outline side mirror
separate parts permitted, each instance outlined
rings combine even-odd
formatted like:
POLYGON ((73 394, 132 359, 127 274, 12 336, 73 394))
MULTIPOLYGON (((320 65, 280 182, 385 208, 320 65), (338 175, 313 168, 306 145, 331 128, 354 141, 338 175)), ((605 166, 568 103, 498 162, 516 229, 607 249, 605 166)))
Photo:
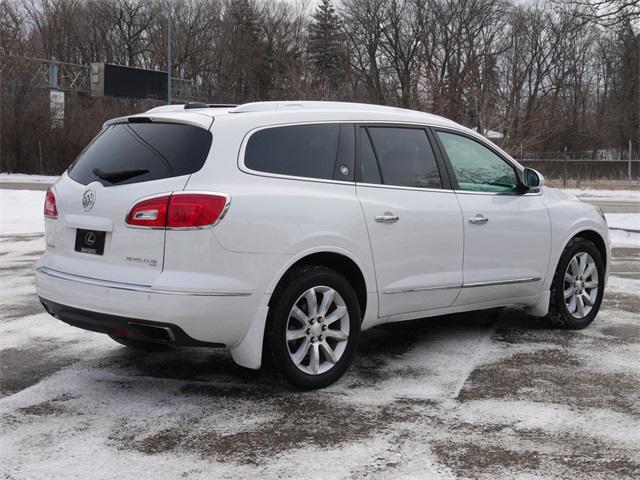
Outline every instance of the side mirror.
POLYGON ((537 171, 528 167, 524 169, 523 176, 523 182, 525 186, 530 189, 534 189, 541 188, 544 184, 544 177, 537 171))

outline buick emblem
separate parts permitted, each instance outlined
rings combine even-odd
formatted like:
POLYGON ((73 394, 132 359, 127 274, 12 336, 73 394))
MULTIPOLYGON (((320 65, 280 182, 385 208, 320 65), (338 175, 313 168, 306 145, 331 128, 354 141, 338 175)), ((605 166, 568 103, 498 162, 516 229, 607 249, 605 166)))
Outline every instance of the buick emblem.
POLYGON ((96 193, 94 189, 90 188, 92 189, 87 189, 84 193, 82 197, 82 204, 83 210, 87 212, 91 210, 94 206, 96 197, 96 193))
POLYGON ((86 245, 91 246, 95 245, 96 237, 95 233, 90 231, 85 234, 85 241, 86 245))

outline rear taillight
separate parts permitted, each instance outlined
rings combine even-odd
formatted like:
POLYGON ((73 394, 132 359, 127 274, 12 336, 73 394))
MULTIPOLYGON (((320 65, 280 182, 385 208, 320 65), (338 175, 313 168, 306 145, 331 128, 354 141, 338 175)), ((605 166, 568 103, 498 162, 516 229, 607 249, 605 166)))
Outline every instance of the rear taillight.
POLYGON ((127 215, 126 222, 128 225, 154 228, 162 228, 166 227, 167 208, 169 203, 170 195, 140 201, 134 206, 127 215))
POLYGON ((172 228, 186 228, 207 226, 216 222, 224 212, 228 197, 220 195, 206 194, 175 194, 171 196, 169 204, 169 211, 167 217, 167 227, 172 228))
POLYGON ((44 210, 43 212, 45 217, 54 219, 58 217, 55 194, 54 193, 50 186, 46 192, 44 206, 44 210))
POLYGON ((184 193, 175 193, 175 194, 158 197, 141 201, 134 206, 127 216, 126 221, 128 225, 153 228, 197 228, 209 226, 221 219, 225 212, 229 202, 229 196, 218 194, 184 193))

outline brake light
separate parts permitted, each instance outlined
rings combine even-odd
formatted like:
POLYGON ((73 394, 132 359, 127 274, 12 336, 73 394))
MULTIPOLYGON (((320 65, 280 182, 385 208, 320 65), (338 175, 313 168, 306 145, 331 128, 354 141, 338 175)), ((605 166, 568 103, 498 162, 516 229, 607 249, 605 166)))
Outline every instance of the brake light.
POLYGON ((43 212, 45 217, 55 219, 58 217, 55 194, 50 186, 46 192, 44 206, 44 210, 43 212))
POLYGON ((172 195, 169 204, 169 212, 167 218, 167 228, 185 228, 207 226, 216 222, 221 216, 227 203, 227 196, 207 194, 179 194, 177 195, 172 195))
POLYGON ((223 215, 228 202, 227 195, 191 193, 179 193, 141 201, 133 207, 127 216, 126 221, 127 225, 156 228, 197 228, 211 225, 217 222, 223 215))

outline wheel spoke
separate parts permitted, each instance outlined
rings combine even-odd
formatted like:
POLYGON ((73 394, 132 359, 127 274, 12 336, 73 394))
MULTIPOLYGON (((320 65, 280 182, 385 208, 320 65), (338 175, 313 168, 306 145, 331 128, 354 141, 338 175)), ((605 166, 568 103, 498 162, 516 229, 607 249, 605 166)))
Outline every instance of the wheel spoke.
POLYGON ((594 288, 598 286, 598 281, 593 280, 595 281, 585 282, 585 285, 584 283, 585 288, 590 288, 588 289, 594 288))
POLYGON ((571 261, 569 267, 573 276, 575 276, 579 274, 579 266, 578 262, 577 257, 573 257, 571 261))
POLYGON ((318 343, 311 344, 310 357, 310 361, 309 366, 314 374, 318 374, 320 363, 320 359, 319 348, 318 343))
POLYGON ((290 316, 294 318, 303 324, 303 325, 307 323, 308 319, 307 315, 298 307, 294 306, 291 311, 291 312, 290 316))
POLYGON ((323 291, 323 295, 322 299, 321 304, 318 310, 318 315, 325 316, 327 312, 333 301, 334 296, 335 292, 334 290, 328 290, 324 292, 323 291))
POLYGON ((565 282, 572 283, 574 282, 574 276, 572 275, 567 271, 566 273, 565 271, 565 277, 564 275, 565 282))
POLYGON ((297 340, 306 336, 306 329, 302 328, 303 329, 287 330, 287 342, 297 340))
POLYGON ((335 330, 329 329, 324 332, 324 333, 327 338, 333 338, 340 341, 343 341, 348 339, 348 334, 340 330, 335 330))
POLYGON ((595 264, 593 263, 589 263, 586 268, 584 272, 583 276, 585 279, 590 277, 594 271, 595 269, 595 264))
POLYGON ((323 351, 324 351, 325 357, 330 363, 335 364, 337 361, 333 350, 330 346, 326 341, 321 342, 320 345, 321 346, 323 351))
POLYGON ((572 286, 565 290, 564 291, 564 298, 565 300, 575 293, 575 291, 573 286, 572 286))
POLYGON ((317 306, 317 299, 315 289, 311 288, 305 294, 305 298, 307 302, 307 314, 309 317, 313 317, 317 316, 318 309, 317 306))
POLYGON ((590 296, 586 293, 586 292, 582 294, 583 301, 583 305, 584 304, 588 306, 592 306, 593 304, 593 303, 590 296))
POLYGON ((581 317, 584 316, 584 302, 583 297, 584 296, 580 295, 578 296, 577 297, 577 311, 578 313, 581 317))
POLYGON ((573 314, 575 312, 577 304, 576 299, 577 295, 573 294, 570 298, 569 304, 567 306, 569 313, 573 314))
POLYGON ((580 275, 584 275, 585 270, 587 266, 587 257, 585 253, 583 253, 579 255, 579 273, 580 275))
POLYGON ((292 359, 296 365, 299 365, 308 353, 311 343, 307 337, 300 346, 296 352, 291 355, 292 359))
POLYGON ((345 316, 347 312, 347 308, 344 306, 337 306, 335 310, 329 315, 325 317, 325 324, 330 325, 336 321, 340 319, 345 316))

